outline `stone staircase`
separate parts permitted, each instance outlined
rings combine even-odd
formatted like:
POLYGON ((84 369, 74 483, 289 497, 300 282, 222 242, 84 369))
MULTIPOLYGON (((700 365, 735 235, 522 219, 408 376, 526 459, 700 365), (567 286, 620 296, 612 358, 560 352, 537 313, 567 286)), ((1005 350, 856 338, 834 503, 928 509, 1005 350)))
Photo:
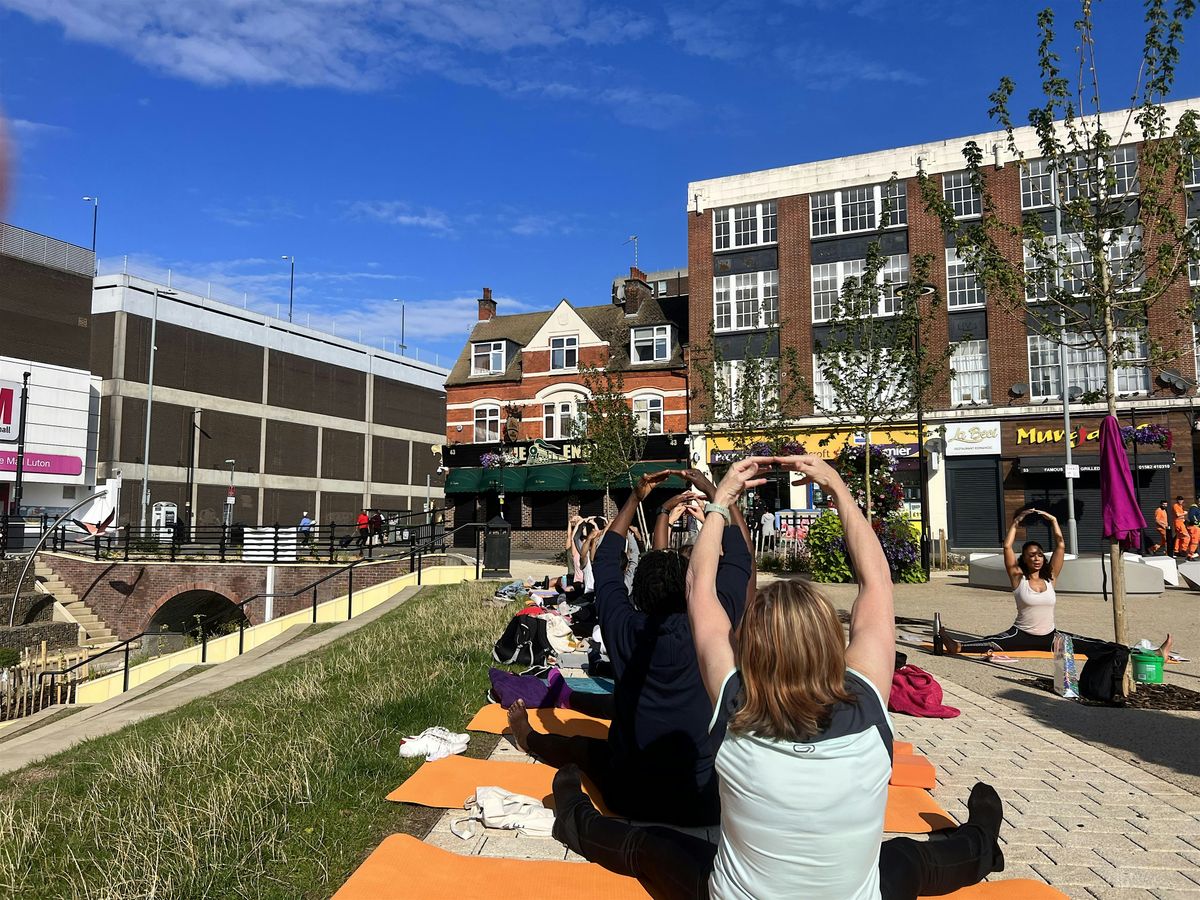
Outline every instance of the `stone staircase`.
POLYGON ((61 578, 39 557, 35 560, 34 573, 37 580, 74 618, 86 633, 86 643, 100 649, 104 649, 116 643, 117 638, 114 632, 73 592, 69 589, 61 578))

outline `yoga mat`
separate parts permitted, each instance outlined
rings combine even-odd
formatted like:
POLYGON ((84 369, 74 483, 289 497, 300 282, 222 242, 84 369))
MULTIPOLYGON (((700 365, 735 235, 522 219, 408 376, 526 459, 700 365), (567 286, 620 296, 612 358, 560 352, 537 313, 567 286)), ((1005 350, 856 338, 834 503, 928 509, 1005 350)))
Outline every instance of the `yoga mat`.
POLYGON ((636 879, 615 874, 595 864, 559 861, 527 860, 464 856, 426 844, 409 835, 397 834, 385 839, 354 873, 334 896, 335 900, 429 900, 433 898, 451 898, 499 900, 526 900, 547 890, 581 900, 647 900, 649 895, 636 879))
POLYGON ((956 824, 927 791, 916 787, 889 786, 884 826, 884 832, 899 834, 922 834, 956 826, 956 824))
MULTIPOLYGON (((596 719, 570 709, 547 708, 528 710, 529 720, 534 730, 544 734, 553 734, 565 736, 582 736, 602 739, 607 739, 610 722, 606 720, 596 719)), ((490 704, 483 707, 467 726, 467 730, 503 735, 508 729, 507 711, 498 704, 490 704)))
MULTIPOLYGON (((1052 651, 1034 650, 1016 651, 999 650, 992 651, 992 655, 998 658, 1022 659, 1038 659, 1051 660, 1055 657, 1052 651)), ((965 652, 960 654, 945 654, 974 658, 985 658, 988 653, 969 653, 965 652)), ((1086 661, 1088 655, 1075 651, 1074 656, 1077 661, 1086 661)), ((925 642, 920 645, 924 649, 932 651, 932 643, 925 642)), ((1179 664, 1181 660, 1170 659, 1166 661, 1171 664, 1179 664)))
POLYGON ((587 693, 612 694, 615 688, 613 680, 608 678, 588 677, 565 677, 566 685, 576 692, 587 693))
POLYGON ((936 770, 932 763, 925 757, 912 754, 906 754, 894 753, 893 771, 889 783, 894 786, 911 787, 930 789, 936 787, 936 770))
POLYGON ((910 755, 914 753, 914 747, 912 743, 903 741, 893 741, 893 756, 910 755))
MULTIPOLYGON (((387 800, 448 809, 462 808, 466 800, 481 786, 496 786, 540 800, 548 808, 553 808, 552 784, 556 769, 540 763, 513 762, 477 759, 460 756, 451 756, 437 761, 425 763, 400 786, 387 795, 387 800)), ((583 786, 602 813, 608 813, 597 791, 589 789, 586 778, 583 786)))
MULTIPOLYGON (((509 859, 461 855, 426 844, 409 835, 397 834, 386 838, 334 895, 334 900, 425 900, 436 897, 483 898, 490 900, 526 900, 542 886, 562 885, 572 898, 583 900, 645 900, 650 896, 634 878, 618 875, 592 863, 509 859)), ((1023 878, 983 883, 944 896, 949 900, 1063 900, 1068 896, 1042 883, 1023 878)))

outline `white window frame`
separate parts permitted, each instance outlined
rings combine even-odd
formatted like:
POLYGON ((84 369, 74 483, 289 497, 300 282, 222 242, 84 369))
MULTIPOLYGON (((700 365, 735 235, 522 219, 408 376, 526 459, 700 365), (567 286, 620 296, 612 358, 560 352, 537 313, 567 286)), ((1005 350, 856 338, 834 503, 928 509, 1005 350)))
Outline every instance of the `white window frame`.
MULTIPOLYGON (((1029 334, 1027 338, 1027 358, 1029 370, 1031 399, 1061 400, 1062 390, 1060 384, 1059 345, 1040 334, 1029 334)), ((1067 345, 1067 358, 1066 362, 1068 387, 1078 386, 1086 392, 1105 390, 1105 367, 1103 353, 1099 347, 1083 345, 1075 336, 1064 334, 1067 345)), ((1139 343, 1133 349, 1122 354, 1120 358, 1123 363, 1141 363, 1141 365, 1123 365, 1116 370, 1117 391, 1121 394, 1144 394, 1150 391, 1150 373, 1147 365, 1148 345, 1145 334, 1124 328, 1125 335, 1136 337, 1139 343)))
POLYGON ((982 197, 972 181, 970 173, 965 171, 942 174, 944 200, 951 205, 957 220, 980 218, 982 211, 982 197))
POLYGON ((471 376, 478 376, 502 374, 506 367, 506 346, 504 340, 472 343, 472 353, 471 376), (489 368, 485 370, 477 368, 477 358, 482 353, 488 354, 489 368), (500 359, 497 367, 495 362, 496 358, 500 359))
POLYGON ((550 371, 574 371, 578 369, 579 339, 577 334, 551 336, 549 341, 550 355, 550 371), (556 365, 555 361, 556 354, 561 354, 562 365, 556 365))
POLYGON ((952 247, 945 250, 945 256, 947 287, 947 308, 952 309, 976 308, 984 306, 985 298, 984 290, 978 276, 970 266, 958 256, 957 249, 952 247))
POLYGON ((673 344, 670 325, 657 325, 655 326, 645 326, 631 329, 630 344, 630 356, 632 365, 643 365, 666 361, 671 358, 673 344), (651 347, 651 356, 647 359, 639 359, 637 351, 638 343, 648 343, 651 347))
POLYGON ((665 433, 665 404, 662 396, 653 394, 635 395, 632 402, 633 413, 643 433, 650 435, 660 435, 665 433))
POLYGON ((975 403, 990 403, 990 351, 988 339, 974 339, 956 342, 953 346, 950 361, 952 375, 951 384, 951 402, 956 405, 975 403))
MULTIPOLYGON (((834 302, 840 299, 847 278, 861 276, 865 270, 866 262, 861 259, 811 265, 810 282, 812 294, 812 319, 815 324, 830 320, 834 302)), ((905 253, 887 257, 878 274, 877 283, 886 287, 873 314, 879 316, 889 316, 898 312, 902 302, 900 289, 908 281, 909 255, 905 253)))
MULTIPOLYGON (((740 392, 746 360, 725 360, 716 374, 725 387, 726 395, 731 408, 719 411, 719 415, 735 418, 742 414, 740 403, 741 396, 740 392)), ((758 382, 757 401, 760 409, 764 406, 770 386, 767 382, 771 379, 758 382)))
POLYGON ((573 424, 578 416, 578 407, 576 401, 562 400, 548 400, 542 404, 543 438, 549 440, 566 440, 570 438, 573 424))
POLYGON ((1200 155, 1194 154, 1190 154, 1188 159, 1185 164, 1185 186, 1191 188, 1200 186, 1200 155))
POLYGON ((473 443, 499 443, 501 433, 500 406, 493 404, 482 404, 474 408, 473 423, 473 443), (494 423, 494 433, 491 429, 491 423, 494 423))
POLYGON ((777 202, 773 199, 736 205, 714 210, 713 223, 713 251, 733 250, 777 244, 778 224, 777 202))
POLYGON ((854 186, 810 195, 810 236, 814 238, 876 230, 883 213, 883 202, 886 197, 890 199, 889 220, 888 229, 907 226, 907 187, 904 181, 890 183, 854 186), (856 217, 867 223, 849 228, 850 204, 871 203, 870 211, 864 216, 856 217), (829 209, 833 211, 831 219, 828 214, 829 209), (818 219, 818 210, 823 214, 818 219))
POLYGON ((714 277, 714 331, 727 332, 754 330, 779 326, 778 270, 764 270, 756 272, 714 277))
MULTIPOLYGON (((1072 232, 1055 237, 1051 235, 1045 240, 1052 253, 1059 252, 1054 249, 1057 242, 1061 242, 1068 258, 1071 274, 1064 279, 1063 287, 1075 295, 1083 295, 1086 281, 1092 277, 1094 264, 1080 233, 1072 232)), ((1110 232, 1107 241, 1107 254, 1110 265, 1110 272, 1116 277, 1121 277, 1122 263, 1141 247, 1142 234, 1140 226, 1132 226, 1110 232)), ((1026 301, 1031 303, 1048 299, 1049 279, 1032 280, 1030 274, 1037 271, 1037 261, 1030 252, 1030 241, 1025 241, 1023 247, 1026 301)), ((1123 286, 1123 290, 1136 290, 1140 285, 1140 277, 1135 281, 1123 286)), ((1060 273, 1064 267, 1057 266, 1060 273)))
MULTIPOLYGON (((1030 210, 1051 208, 1057 204, 1060 191, 1065 201, 1074 200, 1083 185, 1076 179, 1068 179, 1064 174, 1059 185, 1055 185, 1055 175, 1046 159, 1037 159, 1024 162, 1021 166, 1020 182, 1021 210, 1030 210)), ((1138 172, 1140 164, 1136 145, 1126 144, 1112 148, 1107 166, 1115 178, 1113 198, 1137 193, 1140 189, 1138 172)), ((1079 155, 1066 160, 1074 172, 1081 170, 1086 157, 1079 155)))
MULTIPOLYGON (((813 353, 813 388, 818 414, 822 411, 831 412, 844 411, 834 403, 837 399, 833 388, 826 378, 821 361, 823 355, 828 356, 833 354, 825 354, 813 353)), ((898 382, 889 385, 881 382, 880 387, 884 393, 879 396, 898 408, 907 409, 911 407, 911 398, 904 395, 905 384, 898 382)), ((890 372, 884 356, 884 372, 890 372)), ((844 354, 837 354, 842 359, 844 354)))

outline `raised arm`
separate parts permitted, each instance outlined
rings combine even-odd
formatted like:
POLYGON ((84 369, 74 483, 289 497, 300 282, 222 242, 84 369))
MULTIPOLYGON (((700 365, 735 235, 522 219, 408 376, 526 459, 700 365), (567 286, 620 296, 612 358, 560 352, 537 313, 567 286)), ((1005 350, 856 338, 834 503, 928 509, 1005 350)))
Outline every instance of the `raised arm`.
MULTIPOLYGON (((702 679, 711 701, 716 704, 723 681, 735 666, 732 624, 728 613, 718 597, 716 581, 721 545, 728 522, 721 512, 713 511, 706 514, 703 528, 693 549, 687 575, 688 613, 702 679)), ((757 478, 758 464, 753 458, 733 464, 716 490, 713 504, 726 510, 731 509, 744 489, 764 483, 765 479, 757 478)))
POLYGON ((612 521, 608 526, 608 530, 619 535, 622 539, 626 538, 628 531, 634 520, 638 506, 656 486, 667 479, 672 474, 669 470, 642 475, 635 484, 628 498, 612 521))
MULTIPOLYGON (((735 504, 729 508, 733 525, 738 528, 749 552, 750 566, 750 572, 745 593, 747 605, 757 589, 756 580, 756 559, 753 550, 755 545, 745 518, 739 505, 735 504)), ((697 469, 688 469, 683 472, 683 477, 710 500, 715 497, 716 489, 709 478, 697 469)), ((739 608, 744 609, 744 605, 739 608)))
POLYGON ((846 549, 860 588, 851 610, 850 639, 845 655, 847 665, 867 677, 877 688, 886 704, 890 691, 895 661, 895 620, 891 572, 879 539, 859 508, 853 495, 838 473, 825 461, 813 454, 775 459, 781 466, 797 472, 802 476, 798 483, 814 483, 832 497, 842 524, 846 549))
POLYGON ((680 509, 680 505, 694 496, 690 491, 686 491, 673 497, 663 504, 656 516, 653 537, 653 549, 658 550, 668 549, 670 542, 670 527, 677 517, 675 511, 680 509))
POLYGON ((1011 586, 1015 589, 1019 584, 1023 574, 1019 566, 1016 554, 1014 550, 1014 545, 1016 534, 1016 530, 1028 513, 1027 511, 1019 511, 1015 515, 1006 535, 1003 547, 1004 565, 1010 579, 1011 586))
POLYGON ((1065 543, 1059 522, 1054 515, 1046 511, 1036 510, 1037 514, 1049 522, 1052 529, 1055 545, 1050 562, 1052 580, 1057 580, 1063 566, 1065 558, 1065 543))

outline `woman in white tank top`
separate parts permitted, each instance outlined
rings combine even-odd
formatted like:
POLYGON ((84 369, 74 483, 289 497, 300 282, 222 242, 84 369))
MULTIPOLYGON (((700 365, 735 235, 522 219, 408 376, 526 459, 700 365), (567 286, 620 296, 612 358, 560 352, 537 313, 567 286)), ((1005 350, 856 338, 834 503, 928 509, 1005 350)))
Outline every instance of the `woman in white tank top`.
POLYGON ((892 762, 892 729, 886 710, 895 658, 892 581, 882 547, 841 477, 821 458, 808 456, 748 459, 735 464, 711 494, 687 574, 689 617, 700 675, 715 709, 709 728, 721 777, 721 832, 718 846, 672 829, 632 825, 600 815, 581 788, 578 767, 562 768, 555 778, 556 836, 571 849, 613 871, 638 878, 656 900, 707 898, 726 900, 797 897, 819 900, 904 900, 952 893, 1004 867, 997 839, 1003 816, 1001 800, 991 787, 977 783, 968 802, 969 820, 937 841, 881 840, 892 762), (743 490, 765 483, 759 472, 780 468, 796 472, 834 498, 843 525, 847 550, 861 583, 851 614, 849 647, 835 609, 811 584, 791 581, 777 583, 754 593, 736 632, 715 593, 723 531, 743 490))
MULTIPOLYGON (((1058 520, 1047 511, 1035 510, 1020 510, 1015 516, 1006 536, 1003 550, 1005 565, 1013 589, 1017 615, 1013 625, 1004 632, 977 639, 959 641, 943 634, 939 637, 948 653, 988 653, 994 651, 1051 651, 1056 628, 1055 615, 1056 596, 1054 585, 1064 563, 1064 540, 1058 520), (1051 523, 1055 545, 1054 552, 1048 560, 1041 545, 1035 541, 1026 541, 1019 556, 1013 550, 1017 527, 1037 516, 1051 523)), ((1111 642, 1071 634, 1076 652, 1086 656, 1089 650, 1111 642)), ((1168 655, 1172 638, 1169 633, 1158 651, 1164 658, 1168 655)))

